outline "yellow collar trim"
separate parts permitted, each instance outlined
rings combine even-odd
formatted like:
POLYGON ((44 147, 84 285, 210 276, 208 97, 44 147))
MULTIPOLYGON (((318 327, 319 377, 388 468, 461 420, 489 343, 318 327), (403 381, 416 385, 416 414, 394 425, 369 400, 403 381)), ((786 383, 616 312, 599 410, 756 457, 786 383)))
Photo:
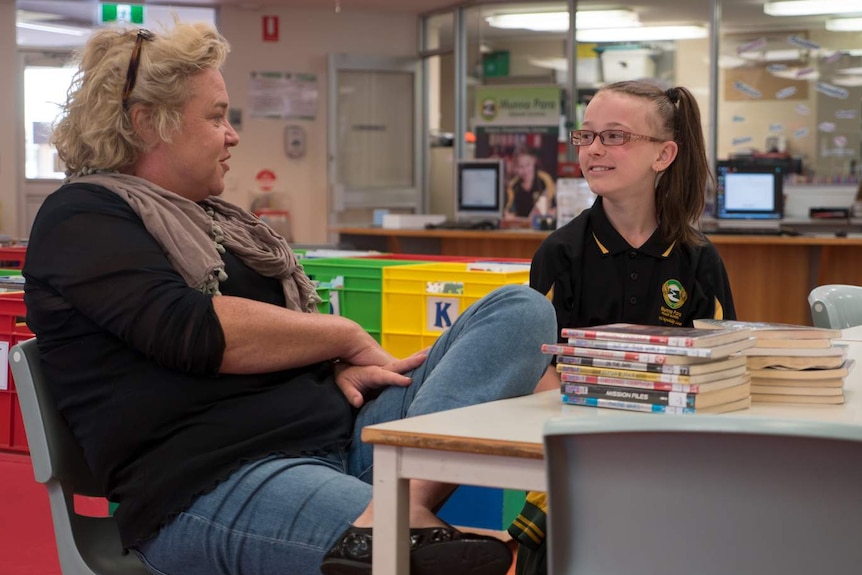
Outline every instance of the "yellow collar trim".
POLYGON ((592 236, 593 235, 594 240, 602 253, 604 255, 609 253, 609 251, 598 239, 593 232, 592 236))
POLYGON ((671 252, 673 249, 676 243, 676 241, 674 241, 668 248, 665 252, 662 253, 662 257, 668 257, 671 252))

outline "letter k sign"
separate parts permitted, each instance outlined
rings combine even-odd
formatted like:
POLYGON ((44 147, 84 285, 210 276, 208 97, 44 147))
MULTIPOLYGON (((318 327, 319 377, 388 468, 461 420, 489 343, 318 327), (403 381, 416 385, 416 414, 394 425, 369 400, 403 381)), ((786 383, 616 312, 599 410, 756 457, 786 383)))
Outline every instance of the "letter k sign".
POLYGON ((449 328, 454 322, 460 314, 460 303, 458 298, 428 298, 426 301, 426 330, 432 332, 442 332, 449 328))
POLYGON ((452 322, 449 316, 450 310, 452 306, 452 302, 436 302, 435 309, 436 307, 434 326, 438 328, 445 329, 451 326, 452 322))

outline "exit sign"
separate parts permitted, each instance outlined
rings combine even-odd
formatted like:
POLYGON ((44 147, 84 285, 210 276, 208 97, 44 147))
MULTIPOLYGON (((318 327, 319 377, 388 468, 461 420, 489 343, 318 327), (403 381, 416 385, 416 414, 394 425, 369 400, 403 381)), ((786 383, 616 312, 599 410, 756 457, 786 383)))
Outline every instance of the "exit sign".
POLYGON ((101 4, 101 20, 103 23, 114 22, 121 22, 139 24, 143 24, 144 18, 144 6, 132 4, 101 4))

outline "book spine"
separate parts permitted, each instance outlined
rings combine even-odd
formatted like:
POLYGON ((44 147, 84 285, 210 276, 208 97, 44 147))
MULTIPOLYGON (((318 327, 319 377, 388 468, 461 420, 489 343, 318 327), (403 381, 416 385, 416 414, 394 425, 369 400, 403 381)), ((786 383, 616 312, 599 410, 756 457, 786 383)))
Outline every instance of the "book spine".
POLYGON ((562 373, 573 373, 625 380, 635 380, 653 382, 658 382, 668 384, 690 384, 690 376, 664 373, 655 373, 620 369, 575 365, 567 365, 563 364, 558 367, 558 371, 562 373))
POLYGON ((546 353, 571 356, 582 355, 612 359, 657 364, 662 364, 667 363, 668 358, 665 354, 650 353, 592 348, 581 348, 567 345, 551 344, 542 344, 542 351, 546 353))
POLYGON ((562 372, 560 375, 562 382, 569 383, 577 383, 619 387, 646 390, 652 390, 660 392, 696 393, 700 390, 698 385, 650 381, 598 376, 574 373, 570 372, 562 372))
POLYGON ((609 408, 654 413, 691 414, 696 412, 693 408, 682 408, 643 403, 573 395, 562 394, 562 400, 564 404, 609 408))
POLYGON ((677 392, 656 390, 638 389, 606 385, 592 384, 585 382, 584 384, 570 383, 563 383, 561 391, 565 395, 572 395, 607 399, 685 408, 695 408, 695 396, 682 392, 677 392))
POLYGON ((610 332, 599 330, 568 328, 563 328, 561 331, 562 336, 572 339, 603 340, 610 340, 636 342, 641 342, 651 344, 684 347, 693 347, 695 344, 695 340, 689 337, 667 336, 652 335, 644 333, 610 332))
POLYGON ((624 341, 596 340, 573 338, 569 338, 567 343, 571 346, 580 347, 632 351, 647 353, 653 353, 690 356, 695 357, 711 357, 712 353, 711 348, 678 347, 674 346, 643 343, 624 341))
POLYGON ((562 355, 557 357, 557 363, 572 365, 591 366, 599 368, 612 368, 636 371, 648 373, 660 373, 686 375, 690 374, 689 366, 685 365, 672 365, 619 360, 593 357, 577 357, 562 355))

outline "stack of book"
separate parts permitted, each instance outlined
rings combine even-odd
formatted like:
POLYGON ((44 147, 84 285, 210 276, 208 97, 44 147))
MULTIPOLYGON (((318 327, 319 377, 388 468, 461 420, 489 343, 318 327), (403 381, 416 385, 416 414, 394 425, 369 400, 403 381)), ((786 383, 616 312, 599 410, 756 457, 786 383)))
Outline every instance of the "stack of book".
POLYGON ((569 344, 545 344, 541 351, 557 355, 557 370, 560 374, 563 403, 660 413, 721 413, 749 407, 751 388, 745 358, 740 352, 752 347, 755 341, 748 331, 737 329, 711 329, 679 328, 617 323, 580 329, 564 328, 562 334, 569 344))
POLYGON ((844 402, 844 381, 853 365, 853 360, 846 357, 846 346, 835 343, 834 339, 840 337, 840 330, 777 323, 703 319, 694 321, 694 327, 708 329, 725 328, 745 330, 754 336, 756 346, 745 351, 749 372, 751 376, 752 402, 762 402, 840 404, 844 402))

